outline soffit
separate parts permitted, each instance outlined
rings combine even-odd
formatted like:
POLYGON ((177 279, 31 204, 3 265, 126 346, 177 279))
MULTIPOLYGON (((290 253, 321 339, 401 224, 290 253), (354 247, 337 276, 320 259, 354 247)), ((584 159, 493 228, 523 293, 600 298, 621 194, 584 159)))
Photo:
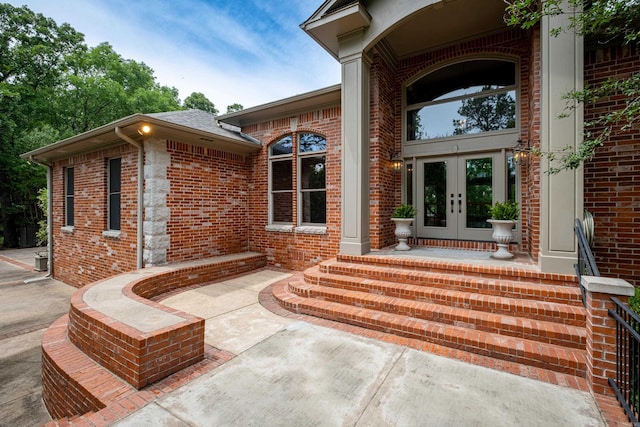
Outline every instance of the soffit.
POLYGON ((84 133, 29 152, 21 155, 22 158, 48 164, 54 161, 85 153, 101 150, 126 143, 115 134, 115 128, 119 127, 122 133, 134 140, 143 143, 147 138, 168 139, 207 148, 241 154, 248 154, 260 149, 261 143, 242 137, 239 133, 228 131, 229 135, 222 135, 159 119, 149 115, 137 114, 119 120, 84 133), (152 130, 150 134, 143 137, 137 131, 145 124, 151 125, 152 130))
POLYGON ((236 126, 242 127, 253 124, 286 117, 296 116, 301 113, 316 110, 324 106, 339 105, 341 98, 341 85, 339 84, 310 92, 243 110, 233 113, 218 116, 216 120, 236 126))

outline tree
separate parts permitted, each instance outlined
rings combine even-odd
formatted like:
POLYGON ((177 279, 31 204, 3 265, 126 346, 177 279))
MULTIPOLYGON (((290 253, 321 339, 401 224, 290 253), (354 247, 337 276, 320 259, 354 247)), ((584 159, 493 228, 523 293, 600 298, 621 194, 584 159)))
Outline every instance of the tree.
POLYGON ((239 103, 235 103, 227 106, 227 110, 226 112, 227 114, 237 112, 243 110, 244 107, 240 104, 239 103))
MULTIPOLYGON (((460 124, 461 120, 453 120, 455 130, 453 134, 463 134, 476 129, 483 132, 497 130, 513 128, 515 125, 515 100, 509 93, 502 93, 484 96, 479 95, 472 98, 463 99, 461 107, 457 111, 459 115, 466 118, 463 125, 460 124)), ((483 86, 482 91, 492 90, 492 86, 483 86)))
POLYGON ((13 247, 18 245, 18 230, 38 215, 36 200, 37 190, 44 185, 44 170, 20 159, 19 154, 47 143, 54 142, 58 134, 48 125, 55 116, 55 104, 52 100, 65 68, 65 56, 84 49, 83 36, 66 24, 58 26, 54 21, 23 7, 14 7, 8 4, 0 4, 0 223, 4 246, 13 247))
POLYGON ((134 113, 148 113, 179 110, 180 108, 177 89, 159 85, 155 80, 152 69, 143 63, 121 58, 108 43, 103 43, 91 49, 74 53, 67 58, 68 70, 64 75, 64 82, 58 89, 59 108, 58 113, 60 126, 69 125, 71 134, 78 134, 134 113))
POLYGON ((180 106, 177 89, 158 84, 151 68, 143 63, 121 58, 108 43, 104 43, 90 49, 85 45, 83 35, 66 24, 58 25, 52 20, 23 7, 18 8, 7 4, 0 4, 0 230, 3 236, 3 244, 8 247, 18 247, 18 229, 29 224, 34 225, 44 216, 37 204, 38 190, 46 186, 45 169, 19 158, 20 154, 105 124, 119 118, 139 112, 144 113, 179 110, 180 106))
MULTIPOLYGON (((537 24, 544 16, 552 16, 577 11, 570 19, 568 28, 552 28, 552 34, 558 34, 562 31, 573 30, 584 36, 587 43, 610 45, 636 46, 640 45, 640 0, 563 0, 506 0, 506 22, 510 25, 530 28, 537 24)), ((579 105, 590 106, 611 96, 622 95, 628 100, 621 108, 610 109, 593 119, 584 123, 584 139, 575 151, 568 148, 559 154, 559 166, 550 168, 549 173, 555 173, 565 169, 574 169, 592 158, 597 148, 606 143, 613 134, 628 130, 640 118, 640 72, 636 70, 621 78, 610 78, 593 86, 586 86, 583 90, 570 92, 564 96, 567 101, 567 116, 579 105)), ((539 153, 551 160, 557 159, 556 153, 539 153)))
POLYGON ((213 103, 202 93, 198 92, 194 92, 185 99, 183 105, 184 109, 196 109, 208 112, 215 115, 219 112, 215 107, 213 103))

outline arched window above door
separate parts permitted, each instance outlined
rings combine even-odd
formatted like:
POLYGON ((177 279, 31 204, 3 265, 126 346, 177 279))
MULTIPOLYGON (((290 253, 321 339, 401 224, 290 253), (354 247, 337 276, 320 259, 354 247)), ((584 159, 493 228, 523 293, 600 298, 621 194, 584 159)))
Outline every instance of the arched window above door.
POLYGON ((497 132, 516 128, 517 105, 516 70, 515 63, 503 60, 479 59, 455 63, 428 74, 406 87, 406 129, 405 140, 410 141, 443 138, 490 132, 497 132))

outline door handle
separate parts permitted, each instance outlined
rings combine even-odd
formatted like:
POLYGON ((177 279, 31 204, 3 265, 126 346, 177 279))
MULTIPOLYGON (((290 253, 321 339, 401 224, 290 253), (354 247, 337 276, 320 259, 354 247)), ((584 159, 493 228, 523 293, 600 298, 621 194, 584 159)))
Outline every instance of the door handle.
POLYGON ((458 197, 459 212, 461 215, 462 211, 462 194, 460 193, 459 192, 458 197))
POLYGON ((451 194, 451 198, 450 202, 451 206, 451 213, 454 213, 454 194, 451 194))

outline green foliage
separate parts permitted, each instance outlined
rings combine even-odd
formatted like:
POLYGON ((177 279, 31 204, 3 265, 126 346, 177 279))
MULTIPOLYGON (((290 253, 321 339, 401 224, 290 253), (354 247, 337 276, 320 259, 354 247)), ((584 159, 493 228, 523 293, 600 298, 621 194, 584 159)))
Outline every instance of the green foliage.
MULTIPOLYGON (((457 111, 460 116, 468 118, 467 119, 464 127, 457 126, 456 119, 454 122, 455 134, 463 134, 475 128, 484 132, 496 130, 515 128, 515 99, 510 95, 504 93, 482 96, 482 92, 476 97, 470 98, 462 100, 462 105, 457 111)), ((482 91, 492 90, 491 86, 483 86, 482 91)))
POLYGON ((489 207, 489 212, 492 219, 499 220, 517 220, 519 216, 520 212, 519 205, 517 202, 509 201, 504 202, 497 202, 492 206, 489 207))
POLYGON ((640 287, 636 287, 634 290, 634 296, 629 297, 629 305, 632 310, 637 314, 640 316, 640 287))
POLYGON ((194 92, 185 99, 183 105, 185 109, 196 109, 208 112, 215 115, 219 112, 215 107, 215 105, 202 93, 198 92, 194 92))
POLYGON ((244 109, 244 108, 241 104, 235 103, 227 106, 227 110, 226 112, 227 114, 240 111, 244 109))
POLYGON ((47 220, 48 216, 48 198, 47 187, 39 189, 37 197, 37 204, 44 216, 44 219, 38 221, 38 229, 36 234, 37 246, 46 246, 48 243, 48 224, 47 220))
POLYGON ((395 208, 393 213, 392 218, 414 218, 416 214, 416 211, 412 205, 403 204, 395 208))
MULTIPOLYGON (((556 35, 565 30, 573 30, 584 36, 587 44, 598 45, 640 45, 640 0, 592 0, 584 3, 584 10, 582 0, 567 0, 565 5, 565 0, 504 0, 508 4, 505 19, 508 25, 530 28, 534 26, 545 16, 554 16, 569 12, 570 16, 568 28, 552 28, 551 33, 556 35)), ((612 96, 624 96, 626 100, 620 107, 610 109, 594 119, 584 123, 584 140, 574 151, 570 146, 557 153, 540 151, 536 153, 554 162, 548 172, 555 173, 565 169, 576 169, 584 162, 590 160, 598 148, 606 143, 611 136, 627 130, 637 122, 640 115, 640 75, 637 69, 621 78, 610 78, 592 87, 587 86, 581 91, 573 91, 565 95, 567 103, 566 111, 561 117, 569 116, 579 105, 591 106, 612 96)))

